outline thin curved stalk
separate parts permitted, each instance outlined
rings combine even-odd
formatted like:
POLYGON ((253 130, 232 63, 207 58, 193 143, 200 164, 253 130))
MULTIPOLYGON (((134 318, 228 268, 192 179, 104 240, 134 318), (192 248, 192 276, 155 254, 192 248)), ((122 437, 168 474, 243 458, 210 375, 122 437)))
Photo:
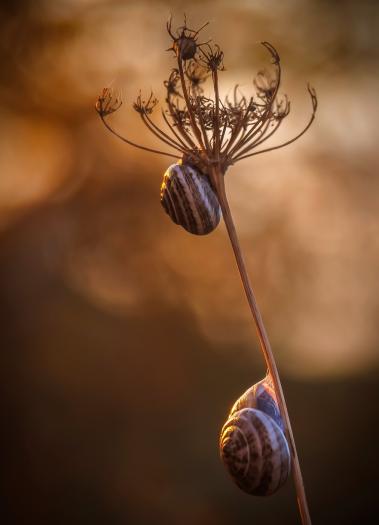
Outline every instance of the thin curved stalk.
POLYGON ((197 125, 195 116, 193 112, 191 103, 187 89, 183 71, 182 60, 178 57, 178 69, 180 77, 183 95, 184 97, 189 114, 191 126, 195 136, 199 142, 200 148, 204 151, 204 146, 201 133, 197 125))
POLYGON ((221 134, 220 139, 220 149, 222 149, 225 136, 227 128, 227 121, 225 121, 221 134))
POLYGON ((166 116, 162 108, 161 114, 166 124, 170 130, 180 143, 187 152, 189 151, 188 147, 181 138, 176 132, 174 128, 170 123, 166 116))
POLYGON ((313 122, 315 118, 316 114, 317 106, 318 105, 316 95, 314 89, 308 85, 308 91, 310 95, 311 99, 312 107, 313 110, 309 121, 303 130, 296 135, 296 136, 289 140, 279 145, 268 148, 261 150, 248 154, 242 154, 242 152, 237 153, 237 155, 233 156, 233 162, 245 159, 249 157, 257 155, 263 153, 279 149, 292 143, 299 139, 309 128, 313 122))
POLYGON ((214 144, 215 150, 216 160, 219 161, 220 151, 220 118, 219 116, 220 112, 219 105, 220 102, 219 97, 218 74, 216 69, 212 74, 214 87, 215 97, 215 114, 214 139, 214 144))
POLYGON ((175 122, 177 128, 180 132, 181 133, 183 138, 187 141, 191 148, 195 149, 196 151, 197 147, 195 143, 179 121, 179 120, 175 118, 175 115, 173 106, 169 98, 168 97, 167 102, 172 120, 175 122))
POLYGON ((298 134, 293 138, 279 145, 264 149, 265 150, 261 150, 248 154, 242 155, 238 155, 235 157, 233 157, 233 161, 238 161, 263 153, 276 150, 286 146, 294 142, 299 139, 302 135, 304 135, 311 125, 315 117, 315 114, 313 114, 310 121, 309 122, 305 128, 298 134))
POLYGON ((171 157, 176 159, 178 156, 168 152, 165 152, 158 150, 139 145, 129 140, 121 135, 117 132, 109 125, 104 116, 100 115, 101 120, 106 128, 113 134, 126 143, 139 149, 153 153, 155 153, 171 157))
POLYGON ((284 395, 278 370, 268 337, 248 274, 232 216, 229 206, 226 194, 223 174, 216 167, 212 169, 211 178, 217 192, 224 220, 235 257, 247 300, 254 320, 262 352, 269 372, 273 381, 279 408, 284 425, 284 430, 291 450, 292 474, 297 495, 297 499, 302 525, 311 525, 311 520, 308 507, 303 480, 290 420, 284 395))
MULTIPOLYGON (((226 152, 230 152, 232 156, 240 149, 246 145, 259 131, 262 127, 267 119, 268 115, 271 113, 273 105, 278 93, 281 82, 281 66, 278 54, 273 46, 267 42, 260 42, 270 53, 275 60, 275 64, 277 68, 277 75, 274 92, 271 95, 269 104, 264 112, 260 117, 257 122, 253 124, 251 128, 247 131, 244 131, 242 136, 239 140, 237 144, 230 150, 231 143, 227 146, 226 152)), ((237 134, 231 142, 235 143, 235 140, 239 134, 240 130, 239 129, 237 134)), ((245 117, 248 117, 249 112, 247 108, 246 112, 245 117)))
POLYGON ((207 151, 210 151, 210 145, 208 137, 206 128, 205 127, 203 116, 200 106, 199 102, 199 98, 197 96, 196 101, 196 105, 197 103, 199 121, 204 140, 205 147, 207 151))
POLYGON ((280 126, 284 119, 280 119, 280 120, 276 122, 271 131, 266 135, 267 132, 271 123, 269 120, 264 127, 260 129, 260 135, 251 142, 246 145, 242 150, 238 152, 238 157, 243 155, 252 149, 256 147, 264 142, 268 139, 278 130, 280 126))
POLYGON ((182 153, 185 153, 185 150, 181 146, 181 145, 177 143, 172 139, 157 126, 151 120, 146 113, 140 113, 140 118, 141 116, 142 121, 151 132, 160 140, 171 147, 182 153))

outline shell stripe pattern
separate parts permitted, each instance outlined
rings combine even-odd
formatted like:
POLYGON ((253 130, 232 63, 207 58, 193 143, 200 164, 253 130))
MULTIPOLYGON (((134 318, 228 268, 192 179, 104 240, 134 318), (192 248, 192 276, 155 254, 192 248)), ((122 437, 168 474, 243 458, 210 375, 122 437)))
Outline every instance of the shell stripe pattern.
POLYGON ((228 471, 239 488, 250 494, 261 496, 267 496, 277 491, 285 482, 289 475, 291 467, 291 456, 287 440, 283 431, 283 424, 280 414, 274 388, 269 373, 264 379, 246 390, 234 404, 227 421, 222 429, 220 439, 220 450, 221 456, 228 471))
POLYGON ((202 174, 192 166, 185 164, 174 164, 168 168, 164 176, 161 188, 161 202, 165 210, 175 223, 180 225, 192 234, 203 235, 209 233, 214 230, 220 221, 221 211, 216 194, 212 188, 206 175, 202 174))
POLYGON ((239 487, 245 492, 259 496, 267 496, 277 491, 284 483, 288 477, 290 469, 290 455, 287 442, 281 430, 272 418, 267 417, 262 411, 246 408, 235 413, 224 426, 221 433, 221 448, 223 459, 231 476, 239 487))
POLYGON ((231 411, 229 417, 235 412, 244 408, 256 408, 264 412, 272 417, 282 430, 285 430, 278 406, 276 396, 271 377, 268 374, 264 379, 251 387, 239 398, 233 406, 231 411))

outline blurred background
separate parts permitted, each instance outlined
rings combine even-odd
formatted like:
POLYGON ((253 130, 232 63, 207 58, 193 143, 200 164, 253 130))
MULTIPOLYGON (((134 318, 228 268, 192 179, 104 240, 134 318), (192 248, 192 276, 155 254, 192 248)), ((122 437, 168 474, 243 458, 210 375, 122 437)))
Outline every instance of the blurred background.
POLYGON ((106 131, 94 111, 94 102, 104 85, 122 89, 125 105, 112 119, 114 126, 136 141, 157 146, 130 106, 140 90, 147 95, 152 88, 163 101, 163 83, 174 63, 165 24, 171 12, 178 26, 186 12, 191 28, 210 22, 203 35, 222 45, 226 69, 221 78, 221 92, 226 96, 237 82, 247 95, 252 92, 253 75, 270 61, 259 41, 268 40, 280 51, 283 69, 283 92, 289 95, 293 110, 272 144, 291 138, 307 122, 312 108, 305 88, 308 80, 318 91, 319 109, 315 123, 304 137, 290 147, 240 162, 227 173, 227 189, 250 272, 281 372, 315 524, 377 524, 378 507, 379 281, 378 75, 379 5, 374 1, 289 0, 180 1, 2 0, 0 11, 1 86, 0 91, 0 238, 2 441, 2 524, 252 524, 299 523, 292 482, 268 500, 249 497, 232 485, 218 457, 218 434, 232 403, 246 388, 263 377, 265 371, 224 226, 204 238, 193 237, 169 221, 159 202, 159 186, 168 162, 163 158, 129 148, 106 131))

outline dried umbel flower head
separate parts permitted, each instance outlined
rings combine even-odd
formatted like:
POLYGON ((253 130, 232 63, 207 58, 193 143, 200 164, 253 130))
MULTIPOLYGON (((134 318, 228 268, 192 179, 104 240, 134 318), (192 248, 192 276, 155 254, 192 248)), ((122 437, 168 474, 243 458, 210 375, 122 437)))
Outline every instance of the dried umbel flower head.
MULTIPOLYGON (((271 72, 260 71, 254 81, 254 93, 249 96, 243 94, 237 84, 233 92, 233 96, 221 100, 219 93, 219 72, 224 69, 223 62, 224 54, 218 45, 212 45, 208 42, 198 43, 198 37, 200 32, 207 24, 198 30, 189 29, 186 21, 174 33, 171 18, 167 24, 167 30, 172 42, 171 50, 175 53, 176 63, 164 85, 166 89, 165 106, 161 111, 165 128, 155 122, 152 117, 153 112, 159 103, 152 93, 145 101, 140 93, 133 106, 148 129, 168 147, 168 151, 163 151, 139 145, 120 135, 110 126, 107 117, 121 106, 120 98, 113 95, 110 89, 104 89, 96 105, 100 117, 107 128, 130 145, 155 153, 176 158, 180 156, 181 162, 173 173, 183 170, 185 165, 191 165, 192 173, 196 172, 199 184, 210 185, 219 197, 221 180, 229 167, 239 161, 255 155, 280 148, 293 142, 303 135, 314 120, 317 104, 316 92, 308 85, 308 90, 312 105, 312 113, 306 126, 294 137, 279 145, 262 148, 263 144, 277 131, 290 111, 290 104, 287 96, 279 96, 279 89, 281 81, 281 67, 279 54, 273 46, 267 42, 261 42, 271 56, 273 67, 271 72), (209 79, 212 87, 213 97, 206 95, 204 89, 209 79)), ((179 193, 170 197, 179 200, 179 193)), ((197 192, 197 200, 202 192, 197 192)), ((196 209, 196 202, 191 203, 196 209)))
POLYGON ((120 95, 116 94, 109 88, 103 88, 101 95, 99 96, 95 106, 97 112, 104 117, 109 115, 113 113, 119 109, 122 105, 122 101, 120 95))

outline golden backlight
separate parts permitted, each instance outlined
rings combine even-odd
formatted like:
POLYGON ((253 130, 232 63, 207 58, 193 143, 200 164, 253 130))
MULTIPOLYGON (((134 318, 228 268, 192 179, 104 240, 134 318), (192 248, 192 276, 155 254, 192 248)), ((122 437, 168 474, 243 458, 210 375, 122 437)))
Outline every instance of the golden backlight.
MULTIPOLYGON (((141 90, 148 97, 151 89, 163 101, 163 82, 174 65, 164 24, 171 12, 179 25, 185 12, 193 28, 211 22, 201 33, 222 45, 226 70, 220 77, 220 97, 230 94, 236 82, 247 95, 253 92, 252 79, 259 69, 273 67, 259 41, 271 41, 281 54, 284 92, 291 99, 291 113, 272 143, 288 140, 306 124, 310 111, 306 85, 308 79, 318 92, 319 110, 312 128, 295 145, 236 163, 227 173, 226 186, 247 263, 288 394, 315 523, 373 523, 364 513, 373 506, 372 492, 378 489, 373 466, 376 461, 377 425, 367 421, 368 412, 375 418, 379 360, 379 192, 377 131, 378 115, 378 5, 374 2, 259 1, 203 2, 59 1, 22 1, 0 7, 2 72, 0 91, 0 274, 2 291, 2 350, 7 378, 5 399, 10 408, 8 459, 5 468, 9 511, 17 523, 144 523, 220 525, 258 523, 269 515, 273 523, 296 523, 296 509, 288 508, 288 493, 256 505, 230 487, 217 458, 217 432, 232 400, 264 374, 255 334, 223 224, 205 238, 193 237, 171 223, 159 202, 161 179, 172 160, 130 148, 105 131, 94 110, 95 99, 104 85, 121 91, 124 103, 111 122, 133 140, 158 148, 131 106, 141 90)), ((160 122, 159 109, 152 117, 160 122)))

